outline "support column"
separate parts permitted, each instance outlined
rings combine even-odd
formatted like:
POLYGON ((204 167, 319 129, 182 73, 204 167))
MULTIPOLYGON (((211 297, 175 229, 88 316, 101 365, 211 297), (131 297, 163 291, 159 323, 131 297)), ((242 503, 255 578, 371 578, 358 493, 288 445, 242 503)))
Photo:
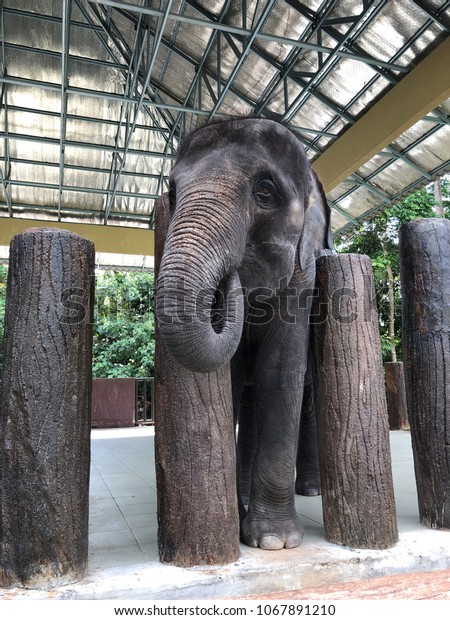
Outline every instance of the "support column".
POLYGON ((315 373, 315 398, 318 429, 324 523, 327 540, 336 544, 359 548, 388 548, 397 542, 398 538, 391 466, 387 411, 377 314, 373 284, 372 266, 368 257, 348 254, 319 257, 317 264, 317 278, 319 293, 314 329, 315 373))
POLYGON ((86 573, 88 545, 88 503, 90 456, 90 429, 92 345, 92 321, 91 317, 94 285, 94 248, 92 243, 63 229, 29 229, 15 236, 11 242, 5 320, 3 378, 0 420, 0 587, 50 588, 80 580, 86 573))
POLYGON ((408 429, 407 405, 403 362, 388 362, 384 364, 385 372, 389 426, 390 430, 408 429))
MULTIPOLYGON (((171 356, 157 330, 154 389, 155 393, 155 440, 158 501, 158 544, 160 561, 182 567, 231 563, 239 558, 239 524, 237 504, 235 454, 230 370, 229 363, 210 373, 194 373, 180 366, 171 356)), ((155 270, 157 275, 170 218, 165 195, 158 203, 156 209, 155 270)))
POLYGON ((423 526, 439 529, 450 529, 450 221, 438 218, 416 220, 403 225, 400 232, 400 247, 403 308, 403 353, 407 399, 419 505, 420 522, 423 526))

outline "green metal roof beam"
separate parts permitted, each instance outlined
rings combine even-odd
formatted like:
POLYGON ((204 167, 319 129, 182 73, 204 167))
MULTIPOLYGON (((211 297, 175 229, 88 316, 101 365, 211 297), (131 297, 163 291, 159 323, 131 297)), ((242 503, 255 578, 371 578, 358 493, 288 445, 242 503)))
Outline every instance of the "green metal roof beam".
MULTIPOLYGON (((113 61, 115 61, 115 56, 113 51, 110 46, 106 43, 101 35, 102 30, 114 44, 117 52, 124 60, 127 68, 121 72, 125 80, 127 79, 128 68, 129 64, 128 59, 124 57, 124 50, 129 49, 126 43, 121 37, 121 46, 119 46, 109 30, 106 24, 101 23, 101 29, 100 32, 96 31, 97 37, 100 43, 113 61)), ((154 114, 153 108, 149 108, 144 105, 143 108, 150 117, 156 126, 160 126, 158 115, 163 119, 165 124, 170 124, 165 117, 165 113, 163 110, 159 110, 157 115, 154 114)), ((89 24, 93 24, 91 17, 79 0, 75 0, 79 9, 89 24)), ((98 11, 92 10, 97 17, 97 19, 101 22, 101 17, 98 11)), ((170 114, 168 114, 169 119, 170 121, 170 114)))
MULTIPOLYGON (((8 162, 23 165, 31 165, 41 167, 50 167, 59 168, 59 162, 40 161, 14 157, 9 157, 8 162)), ((65 169, 82 172, 89 172, 103 174, 109 174, 110 170, 109 168, 102 168, 79 165, 65 163, 65 169)), ((159 180, 160 176, 161 175, 154 173, 123 171, 122 172, 122 176, 159 180)), ((6 158, 0 156, 0 162, 5 162, 6 158)))
MULTIPOLYGON (((248 30, 241 28, 200 19, 176 14, 169 14, 169 20, 178 21, 210 29, 215 29, 249 38, 253 36, 252 30, 248 30)), ((329 54, 333 52, 333 48, 307 43, 293 39, 261 33, 257 33, 254 38, 265 41, 274 42, 293 47, 299 47, 329 54)), ((116 0, 89 0, 89 4, 101 4, 128 11, 142 13, 157 17, 164 13, 162 11, 134 5, 116 0)), ((402 73, 406 71, 404 66, 398 65, 394 65, 380 60, 351 53, 343 52, 337 52, 340 56, 370 64, 387 68, 390 70, 402 73)))
MULTIPOLYGON (((402 56, 409 47, 414 44, 417 39, 429 28, 431 20, 427 20, 422 26, 396 53, 391 59, 391 61, 395 61, 402 56)), ((356 94, 346 105, 343 110, 345 112, 351 108, 365 92, 371 88, 379 77, 375 75, 372 79, 367 82, 363 89, 356 94)), ((338 111, 337 117, 331 121, 326 125, 325 130, 331 129, 340 115, 338 111)), ((394 85, 398 84, 398 79, 391 76, 390 82, 394 85)), ((356 120, 351 116, 348 121, 352 126, 356 120)), ((446 4, 450 5, 450 0, 448 0, 446 4)))
POLYGON ((404 78, 324 152, 313 164, 324 186, 325 191, 329 191, 354 172, 440 103, 450 97, 450 39, 447 38, 404 78))
MULTIPOLYGON (((138 105, 139 101, 129 97, 125 97, 114 93, 110 93, 103 91, 86 89, 68 86, 66 91, 71 94, 120 102, 124 101, 132 103, 134 105, 138 105)), ((19 78, 8 76, 0 76, 0 83, 10 84, 18 86, 35 87, 56 92, 60 92, 61 88, 59 84, 34 80, 25 78, 19 78)), ((148 99, 144 99, 141 105, 160 110, 166 110, 207 116, 209 112, 204 110, 182 106, 183 105, 161 103, 148 99)))
MULTIPOLYGON (((127 71, 124 92, 129 98, 137 90, 136 85, 144 51, 145 41, 148 35, 147 28, 142 34, 142 26, 143 16, 141 14, 138 23, 135 29, 135 37, 134 44, 129 62, 129 71, 127 71)), ((111 159, 111 166, 107 183, 108 191, 105 210, 105 224, 107 220, 107 214, 112 208, 115 196, 115 192, 123 167, 125 156, 121 158, 118 153, 114 153, 111 159), (120 159, 120 165, 117 164, 120 159)), ((119 119, 119 124, 116 131, 115 140, 115 146, 119 146, 122 127, 125 125, 125 142, 128 138, 130 126, 130 103, 121 103, 119 119)), ((109 18, 106 23, 111 24, 111 20, 109 18)))
MULTIPOLYGON (((16 213, 32 212, 40 215, 46 212, 53 213, 57 213, 58 209, 57 205, 37 205, 22 203, 14 203, 14 208, 16 213)), ((98 218, 99 224, 103 214, 101 210, 84 209, 66 206, 63 206, 61 210, 61 217, 65 214, 69 217, 74 215, 83 216, 87 218, 98 218)), ((144 222, 149 225, 150 218, 148 213, 142 214, 138 213, 132 214, 127 214, 122 211, 116 211, 112 210, 109 217, 126 222, 144 222)), ((23 218, 0 217, 0 223, 3 224, 11 220, 16 221, 23 218)), ((6 209, 6 202, 0 202, 0 209, 6 209)), ((28 219, 28 227, 33 225, 34 220, 28 219)), ((53 225, 57 220, 50 220, 46 225, 53 225)), ((89 226, 97 226, 96 224, 86 224, 89 226)), ((108 228, 117 228, 114 226, 105 226, 108 228)), ((99 228, 106 228, 103 226, 98 225, 99 228)), ((119 228, 123 235, 123 228, 119 228)), ((109 250, 112 252, 115 250, 109 250)))
MULTIPOLYGON (((11 199, 11 191, 8 182, 11 167, 10 164, 10 160, 8 117, 9 116, 7 85, 3 83, 0 96, 0 116, 3 110, 4 118, 4 124, 5 132, 4 143, 5 163, 4 170, 0 171, 0 181, 3 186, 6 202, 7 202, 9 215, 12 217, 13 213, 11 199)), ((1 74, 2 76, 6 75, 4 38, 4 18, 3 1, 0 8, 0 24, 1 46, 1 74)))
POLYGON ((445 2, 442 6, 435 10, 433 10, 423 2, 420 0, 412 0, 413 3, 418 7, 431 19, 438 25, 445 29, 448 34, 450 31, 450 25, 445 23, 440 18, 441 14, 444 18, 446 10, 450 7, 450 1, 445 2))
MULTIPOLYGON (((32 12, 19 9, 15 9, 10 7, 4 7, 4 14, 10 14, 16 16, 46 21, 61 24, 63 18, 50 15, 39 13, 32 12)), ((72 26, 83 28, 91 30, 101 31, 103 29, 99 26, 96 26, 88 23, 76 21, 72 21, 72 26)))
MULTIPOLYGON (((24 134, 9 133, 8 136, 11 140, 18 140, 59 146, 59 140, 55 138, 49 138, 41 136, 28 135, 24 134)), ((113 146, 101 144, 80 142, 68 140, 66 140, 65 145, 70 147, 104 151, 109 152, 120 152, 120 150, 113 146)), ((163 154, 158 152, 136 149, 129 149, 128 151, 130 154, 159 159, 174 159, 176 155, 170 154, 163 154)), ((0 132, 0 139, 5 137, 5 132, 0 132)))
MULTIPOLYGON (((66 115, 68 120, 79 122, 84 122, 109 125, 114 126, 119 126, 119 121, 107 118, 91 117, 69 113, 66 115)), ((53 111, 13 105, 9 104, 8 109, 12 112, 17 112, 54 117, 56 118, 60 118, 60 112, 53 111)), ((155 132, 163 134, 169 134, 169 129, 160 128, 148 125, 137 124, 135 128, 144 131, 155 132)))
POLYGON ((208 118, 209 121, 214 117, 224 100, 229 88, 233 82, 245 61, 258 34, 263 27, 274 5, 276 0, 268 0, 264 9, 249 37, 245 44, 240 58, 233 68, 229 77, 208 118))
MULTIPOLYGON (((423 185, 423 179, 418 179, 418 180, 410 184, 401 191, 389 197, 389 200, 363 213, 363 215, 356 218, 357 225, 363 224, 366 220, 375 215, 384 208, 401 200, 406 196, 412 193, 423 185)), ((446 162, 431 171, 431 175, 433 179, 438 178, 450 170, 450 162, 446 162)), ((334 231, 334 235, 341 234, 353 226, 349 224, 334 231)), ((333 202, 329 202, 331 207, 335 206, 333 202)))
MULTIPOLYGON (((51 183, 32 181, 24 181, 12 179, 9 179, 8 182, 11 186, 28 187, 44 189, 65 192, 86 193, 98 195, 107 195, 109 192, 108 187, 107 189, 78 186, 63 185, 61 188, 58 183, 51 183)), ((122 197, 147 199, 154 200, 158 198, 159 194, 147 194, 143 192, 123 191, 116 190, 116 195, 122 197)))
POLYGON ((58 221, 60 218, 61 200, 62 194, 62 188, 64 184, 65 141, 67 121, 67 104, 68 96, 67 92, 68 80, 68 57, 70 46, 70 27, 72 4, 72 0, 63 0, 61 34, 62 32, 61 51, 61 99, 60 130, 59 182, 58 203, 58 221))
MULTIPOLYGON (((364 182, 368 191, 372 187, 371 180, 388 167, 397 159, 392 152, 392 158, 387 161, 364 179, 364 182)), ((422 136, 413 142, 400 153, 400 157, 405 157, 408 152, 418 146, 425 139, 426 139, 435 133, 438 129, 436 126, 427 132, 424 136, 422 136)), ((436 176, 436 170, 443 168, 448 167, 448 162, 446 162, 432 172, 425 172, 424 178, 430 181, 436 176)), ((349 190, 342 195, 335 201, 331 204, 337 204, 352 194, 353 189, 349 190)), ((359 185, 361 185, 361 178, 354 175, 345 180, 350 182, 352 179, 359 185)), ((391 200, 384 200, 382 204, 391 204, 391 200)), ((411 161, 408 157, 406 164, 411 161)))
MULTIPOLYGON (((205 63, 218 35, 218 31, 214 31, 209 38, 201 59, 196 68, 197 70, 194 79, 193 79, 184 99, 183 105, 187 106, 198 81, 201 77, 205 63)), ((165 153, 169 149, 169 144, 173 144, 173 140, 179 133, 178 127, 181 126, 182 114, 180 111, 172 127, 166 146, 165 153)), ((218 17, 218 21, 222 21, 227 11, 230 4, 230 0, 226 0, 218 17)), ((163 164, 161 171, 161 178, 158 187, 159 192, 163 190, 163 182, 165 165, 163 164)), ((172 49, 168 51, 172 54, 172 49)))
POLYGON ((167 23, 173 0, 168 0, 165 11, 159 21, 158 26, 158 33, 154 40, 150 63, 146 69, 146 75, 143 83, 141 87, 141 95, 137 104, 134 109, 134 116, 133 121, 128 129, 125 141, 122 158, 118 171, 115 171, 115 177, 113 190, 105 210, 105 223, 106 223, 116 195, 120 174, 125 164, 128 151, 130 147, 131 140, 137 123, 139 112, 143 104, 146 92, 150 82, 151 76, 165 27, 167 23))

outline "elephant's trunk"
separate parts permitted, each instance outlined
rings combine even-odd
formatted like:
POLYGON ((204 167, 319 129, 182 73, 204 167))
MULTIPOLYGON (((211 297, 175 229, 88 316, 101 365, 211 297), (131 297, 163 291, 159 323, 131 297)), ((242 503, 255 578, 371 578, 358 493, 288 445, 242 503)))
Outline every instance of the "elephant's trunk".
POLYGON ((239 255, 243 255, 242 226, 235 206, 231 211, 211 193, 203 192, 186 197, 178 203, 167 237, 158 277, 156 310, 161 334, 171 354, 182 365, 195 372, 210 372, 229 360, 238 346, 242 333, 244 312, 241 285, 236 267, 239 263, 239 255), (241 226, 241 236, 235 228, 241 226))

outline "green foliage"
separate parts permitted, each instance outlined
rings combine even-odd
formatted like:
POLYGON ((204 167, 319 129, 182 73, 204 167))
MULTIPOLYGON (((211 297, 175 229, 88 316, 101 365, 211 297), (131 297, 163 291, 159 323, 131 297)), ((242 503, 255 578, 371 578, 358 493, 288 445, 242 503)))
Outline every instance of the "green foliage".
MULTIPOLYGON (((154 280, 153 273, 126 273, 111 271, 103 271, 96 275, 96 294, 94 318, 93 371, 94 377, 144 377, 153 376, 155 347, 153 301, 154 280)), ((7 266, 0 263, 0 369, 2 364, 3 348, 4 312, 6 295, 7 266)))
MULTIPOLYGON (((356 230, 335 239, 335 244, 337 251, 365 254, 371 258, 374 274, 374 281, 379 314, 381 340, 383 357, 386 362, 391 358, 393 348, 401 359, 401 310, 400 265, 398 249, 398 243, 399 231, 402 224, 418 218, 436 217, 435 208, 436 203, 433 191, 433 186, 421 189, 398 203, 388 208, 356 230), (395 333, 393 337, 389 333, 389 322, 392 311, 395 317, 395 333), (392 297, 389 290, 391 284, 392 297)), ((443 201, 444 216, 450 219, 450 181, 445 178, 441 180, 441 189, 443 201)))
POLYGON ((136 273, 105 271, 98 274, 96 280, 96 294, 93 357, 93 377, 139 377, 152 376, 154 368, 154 325, 153 299, 154 281, 153 273, 148 272, 136 273))

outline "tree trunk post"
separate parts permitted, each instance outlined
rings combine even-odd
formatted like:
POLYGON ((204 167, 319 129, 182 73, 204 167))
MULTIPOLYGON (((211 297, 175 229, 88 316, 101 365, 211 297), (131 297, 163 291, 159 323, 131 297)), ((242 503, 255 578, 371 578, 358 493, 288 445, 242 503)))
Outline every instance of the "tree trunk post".
MULTIPOLYGON (((157 329, 154 389, 155 393, 155 440, 158 510, 158 544, 160 561, 182 567, 231 563, 239 558, 239 525, 236 484, 236 452, 234 436, 230 368, 228 363, 212 373, 194 373, 182 367, 170 355, 157 329)), ((155 245, 155 270, 157 275, 170 218, 166 196, 159 200, 156 208, 155 245)))
POLYGON ((403 225, 400 231, 401 276, 403 304, 403 352, 408 410, 418 496, 420 521, 423 526, 439 529, 450 529, 450 321, 450 221, 437 218, 415 220, 403 225))
POLYGON ((351 547, 383 549, 394 545, 398 539, 389 442, 389 433, 380 341, 371 262, 366 256, 348 254, 324 256, 317 259, 317 282, 319 290, 314 320, 315 383, 315 397, 318 429, 324 523, 326 536, 330 542, 351 547))
POLYGON ((408 423, 404 371, 403 362, 389 362, 384 364, 385 372, 387 399, 389 426, 390 430, 399 430, 408 428, 408 423))
POLYGON ((50 588, 74 582, 84 577, 87 566, 88 538, 88 507, 90 456, 90 418, 92 379, 92 318, 94 279, 94 248, 92 243, 67 231, 50 228, 28 230, 14 237, 11 241, 5 319, 3 381, 0 418, 0 586, 5 587, 50 588))

